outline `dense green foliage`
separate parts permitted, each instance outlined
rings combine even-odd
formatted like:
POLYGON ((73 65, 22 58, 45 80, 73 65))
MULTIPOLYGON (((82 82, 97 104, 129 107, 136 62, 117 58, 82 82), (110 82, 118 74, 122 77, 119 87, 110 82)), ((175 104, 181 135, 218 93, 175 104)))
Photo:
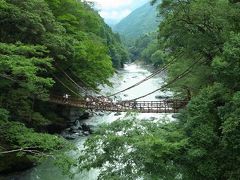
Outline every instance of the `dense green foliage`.
POLYGON ((143 177, 146 179, 159 179, 163 178, 174 179, 174 177, 178 175, 179 171, 172 163, 176 156, 181 154, 187 143, 187 141, 183 138, 185 133, 176 131, 176 124, 157 122, 153 123, 146 120, 140 121, 133 117, 129 117, 124 120, 119 120, 109 125, 102 126, 90 140, 85 144, 87 147, 80 159, 82 163, 79 169, 86 169, 103 167, 100 175, 100 179, 136 179, 143 177))
POLYGON ((160 25, 159 32, 159 50, 164 52, 165 62, 176 57, 176 61, 168 68, 169 82, 190 67, 188 74, 177 81, 170 87, 181 97, 189 96, 191 100, 176 122, 164 124, 140 122, 116 122, 102 129, 86 143, 86 152, 90 155, 82 157, 83 161, 88 163, 83 168, 95 167, 102 168, 101 175, 102 179, 135 179, 140 176, 146 179, 210 179, 225 179, 238 180, 240 175, 240 141, 240 119, 239 115, 240 81, 240 6, 239 1, 217 0, 164 0, 159 7, 163 21, 160 25))
MULTIPOLYGON (((62 108, 47 102, 49 95, 63 95, 63 93, 67 93, 73 96, 79 94, 79 90, 73 83, 68 80, 63 71, 70 75, 76 82, 86 82, 87 86, 96 89, 99 84, 109 84, 108 79, 114 72, 114 68, 121 68, 124 62, 128 60, 128 55, 121 43, 119 35, 113 33, 96 11, 92 9, 92 4, 87 2, 71 0, 26 0, 22 1, 10 0, 0 0, 0 107, 0 144, 1 150, 8 152, 15 149, 19 149, 20 153, 11 152, 11 158, 15 158, 17 163, 19 163, 17 159, 22 157, 33 160, 29 155, 33 156, 38 155, 26 150, 23 154, 24 148, 32 148, 41 154, 51 153, 69 146, 60 137, 39 133, 42 132, 48 132, 51 128, 51 132, 58 132, 66 123, 62 114, 62 108), (69 93, 69 89, 74 90, 69 93)), ((11 171, 11 165, 6 164, 0 164, 0 172, 5 171, 11 171)), ((0 158, 8 158, 8 153, 5 157, 2 154, 0 158)), ((9 160, 5 159, 1 163, 9 160)))
POLYGON ((118 23, 118 24, 113 27, 113 30, 117 32, 129 43, 133 42, 141 36, 147 33, 155 31, 157 29, 159 22, 159 18, 157 18, 157 13, 156 6, 151 6, 150 3, 146 3, 146 4, 139 8, 135 10, 129 15, 118 23))
POLYGON ((155 67, 157 67, 165 63, 165 53, 160 49, 160 45, 158 44, 156 32, 153 33, 145 34, 135 41, 133 45, 130 45, 129 50, 129 52, 133 61, 140 61, 145 63, 146 64, 150 64, 154 66, 155 67))

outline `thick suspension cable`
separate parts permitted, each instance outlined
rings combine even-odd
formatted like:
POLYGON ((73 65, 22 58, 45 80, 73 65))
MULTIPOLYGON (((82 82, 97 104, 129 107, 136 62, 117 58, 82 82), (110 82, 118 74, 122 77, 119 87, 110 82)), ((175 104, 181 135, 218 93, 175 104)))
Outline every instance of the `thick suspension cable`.
MULTIPOLYGON (((82 89, 82 91, 86 94, 88 94, 88 89, 85 88, 81 86, 68 75, 60 66, 56 65, 61 72, 71 81, 80 89, 82 89)), ((82 84, 88 87, 97 94, 102 95, 100 96, 105 96, 103 95, 94 89, 89 85, 85 82, 81 80, 78 78, 81 82, 82 84)), ((76 76, 73 72, 72 74, 76 76)))
MULTIPOLYGON (((75 92, 70 88, 66 85, 58 78, 53 74, 52 74, 54 78, 58 81, 66 88, 73 93, 78 96, 81 96, 79 94, 75 92)), ((6 75, 2 74, 0 74, 0 77, 7 79, 14 82, 19 83, 19 81, 12 78, 6 75)))
POLYGON ((172 65, 172 63, 176 62, 177 58, 178 57, 176 57, 172 59, 169 63, 165 65, 160 69, 157 70, 150 75, 145 78, 142 80, 127 88, 117 92, 106 97, 111 97, 123 92, 124 92, 137 86, 150 79, 154 77, 164 71, 168 69, 167 68, 171 65, 172 65))
POLYGON ((96 89, 92 88, 92 86, 86 82, 80 79, 79 78, 75 73, 74 75, 74 73, 70 68, 69 70, 74 77, 75 75, 76 79, 77 77, 79 81, 85 86, 90 89, 92 90, 90 91, 92 91, 99 95, 103 96, 105 95, 103 95, 98 91, 96 89))
POLYGON ((131 100, 126 100, 129 101, 135 101, 142 98, 146 97, 156 92, 164 89, 168 87, 174 83, 178 80, 184 77, 189 74, 192 70, 193 67, 203 59, 201 58, 199 59, 192 64, 183 72, 175 78, 168 83, 157 89, 149 93, 139 97, 135 98, 131 100))
POLYGON ((63 81, 61 81, 58 77, 53 74, 52 74, 55 79, 66 88, 71 92, 76 95, 80 97, 81 97, 79 93, 77 93, 66 85, 63 81))
POLYGON ((56 65, 59 70, 73 83, 80 89, 81 89, 85 94, 87 90, 86 90, 72 79, 62 68, 57 65, 56 65))

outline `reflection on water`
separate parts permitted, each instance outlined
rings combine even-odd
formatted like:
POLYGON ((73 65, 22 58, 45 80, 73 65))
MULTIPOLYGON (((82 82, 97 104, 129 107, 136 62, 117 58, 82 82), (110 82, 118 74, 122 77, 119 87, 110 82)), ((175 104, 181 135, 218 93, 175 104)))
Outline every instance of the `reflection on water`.
MULTIPOLYGON (((151 74, 150 72, 135 64, 130 64, 125 66, 124 70, 119 71, 111 80, 113 84, 113 88, 105 87, 99 87, 102 89, 101 93, 108 94, 122 90, 138 82, 151 74)), ((52 161, 46 161, 38 166, 26 172, 20 176, 16 178, 11 178, 9 179, 28 180, 68 180, 70 177, 63 176, 58 168, 54 165, 52 161)), ((135 98, 141 96, 150 92, 160 87, 163 82, 163 78, 159 75, 155 77, 134 88, 122 93, 116 97, 118 99, 126 100, 135 98)), ((114 121, 125 116, 127 113, 121 113, 121 115, 116 116, 116 113, 106 113, 102 116, 97 115, 89 119, 84 121, 87 124, 95 126, 95 127, 103 123, 109 123, 114 121)), ((92 171, 80 173, 76 175, 74 179, 79 180, 97 180, 98 174, 98 170, 90 170, 92 171)), ((160 119, 166 117, 171 119, 171 114, 145 114, 143 113, 138 115, 138 119, 160 119)), ((154 97, 157 95, 165 96, 163 95, 171 95, 171 92, 157 92, 149 96, 139 100, 158 100, 154 97)), ((80 150, 83 148, 83 144, 87 137, 81 137, 74 141, 74 142, 80 150)))

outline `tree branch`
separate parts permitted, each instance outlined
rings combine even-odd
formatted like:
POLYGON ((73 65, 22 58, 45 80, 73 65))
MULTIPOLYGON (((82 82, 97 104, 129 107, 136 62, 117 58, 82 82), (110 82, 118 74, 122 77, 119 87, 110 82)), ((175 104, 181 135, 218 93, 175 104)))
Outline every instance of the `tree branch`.
POLYGON ((3 154, 7 154, 19 152, 23 152, 32 154, 42 156, 53 157, 53 154, 47 154, 38 150, 36 150, 36 147, 28 147, 24 148, 21 148, 12 150, 2 151, 1 150, 0 155, 3 154))
POLYGON ((7 79, 14 82, 18 82, 16 80, 4 74, 0 74, 0 77, 7 79))

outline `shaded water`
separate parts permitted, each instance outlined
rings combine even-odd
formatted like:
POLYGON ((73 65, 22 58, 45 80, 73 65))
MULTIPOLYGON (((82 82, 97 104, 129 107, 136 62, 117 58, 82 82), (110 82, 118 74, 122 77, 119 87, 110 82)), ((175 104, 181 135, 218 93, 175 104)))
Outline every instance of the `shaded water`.
MULTIPOLYGON (((106 87, 100 87, 103 91, 100 93, 107 94, 111 94, 118 91, 126 88, 138 82, 151 74, 149 71, 135 64, 129 64, 122 70, 111 79, 113 86, 112 88, 106 87)), ((7 178, 7 179, 26 180, 68 180, 70 177, 63 176, 58 168, 54 165, 52 161, 49 160, 44 162, 40 165, 32 169, 14 177, 7 178)), ((117 99, 122 100, 126 100, 135 98, 141 96, 150 92, 160 87, 163 82, 163 78, 160 76, 151 79, 138 86, 123 93, 117 96, 117 99)), ((114 113, 109 113, 105 112, 103 116, 96 115, 87 120, 83 121, 87 124, 92 125, 96 127, 103 123, 110 123, 120 118, 125 116, 126 113, 122 113, 118 116, 114 113)), ((74 179, 79 180, 97 180, 98 174, 98 170, 94 170, 87 172, 83 172, 76 175, 74 179)), ((166 117, 171 119, 171 114, 145 114, 143 113, 138 115, 138 119, 160 119, 166 117)), ((156 100, 155 95, 168 96, 172 94, 169 92, 157 92, 149 96, 139 100, 156 100)), ((73 141, 79 149, 83 149, 83 144, 88 137, 80 137, 73 141)))

